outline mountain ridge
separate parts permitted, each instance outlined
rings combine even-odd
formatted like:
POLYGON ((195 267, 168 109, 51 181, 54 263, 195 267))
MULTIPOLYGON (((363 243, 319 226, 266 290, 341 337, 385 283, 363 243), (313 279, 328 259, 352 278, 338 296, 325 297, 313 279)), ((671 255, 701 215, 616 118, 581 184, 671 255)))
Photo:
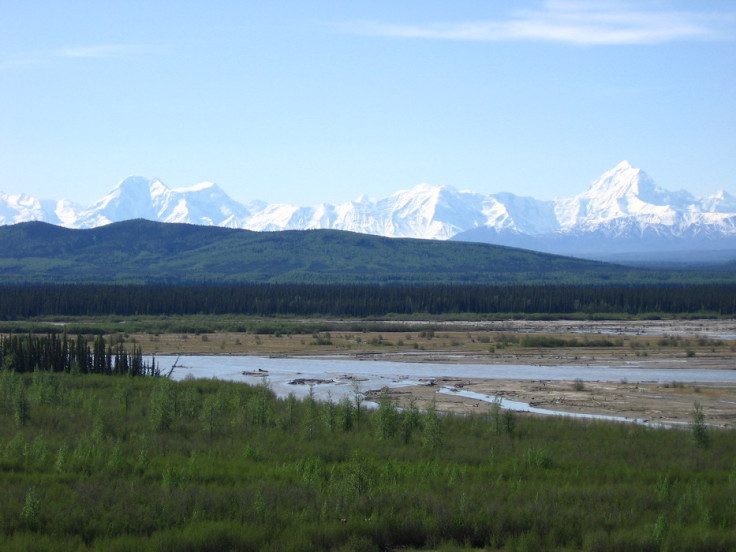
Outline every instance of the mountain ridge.
POLYGON ((378 199, 361 196, 356 200, 338 204, 324 203, 309 207, 253 201, 245 204, 233 200, 216 183, 206 182, 183 188, 168 188, 160 179, 135 176, 121 180, 110 192, 87 207, 64 200, 39 200, 26 194, 0 194, 0 224, 39 220, 71 228, 90 228, 136 218, 263 231, 299 229, 335 229, 382 236, 495 243, 560 254, 599 258, 611 255, 674 252, 686 257, 688 251, 713 251, 725 261, 736 257, 736 199, 724 190, 701 199, 684 190, 670 191, 658 185, 642 170, 624 161, 604 173, 582 192, 572 197, 541 200, 505 192, 483 194, 447 186, 418 185, 378 199))
POLYGON ((125 283, 146 284, 259 283, 442 284, 568 283, 577 282, 601 284, 642 279, 669 280, 671 273, 644 272, 620 266, 493 245, 417 239, 399 239, 335 230, 260 232, 230 228, 134 219, 88 229, 73 229, 35 221, 0 227, 0 279, 4 284, 55 283, 125 283))

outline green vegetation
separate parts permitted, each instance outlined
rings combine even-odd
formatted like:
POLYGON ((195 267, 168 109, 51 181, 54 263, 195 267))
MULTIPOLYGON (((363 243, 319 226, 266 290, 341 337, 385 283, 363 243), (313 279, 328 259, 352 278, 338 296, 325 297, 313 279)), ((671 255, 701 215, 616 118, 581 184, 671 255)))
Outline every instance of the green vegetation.
POLYGON ((543 347, 547 348, 564 347, 621 347, 624 339, 618 338, 614 340, 603 338, 592 338, 585 337, 581 339, 574 338, 568 339, 549 336, 524 336, 519 340, 521 347, 543 347))
POLYGON ((700 446, 706 448, 709 444, 709 435, 702 406, 698 401, 695 401, 692 413, 692 422, 691 426, 695 442, 700 446))
MULTIPOLYGON (((521 317, 590 317, 733 316, 736 312, 735 275, 643 271, 487 245, 398 240, 331 231, 263 233, 133 221, 80 232, 35 222, 0 228, 0 329, 12 334, 0 337, 0 550, 309 550, 468 549, 539 550, 736 550, 736 435, 709 427, 700 403, 693 405, 690 440, 683 432, 628 425, 526 417, 493 405, 487 411, 464 417, 440 414, 433 403, 422 413, 412 401, 402 410, 384 393, 375 411, 367 409, 359 388, 337 401, 278 399, 268 387, 213 381, 172 381, 158 376, 155 364, 147 366, 133 332, 148 333, 152 341, 163 331, 211 343, 215 331, 262 335, 305 334, 303 344, 316 349, 346 342, 345 332, 374 332, 354 339, 376 347, 417 347, 416 337, 435 339, 435 329, 424 324, 391 325, 391 319, 483 318, 510 314, 521 317)), ((623 347, 623 339, 501 335, 478 338, 484 348, 623 347)), ((686 357, 721 343, 662 337, 659 347, 680 347, 686 357)), ((577 392, 587 391, 582 381, 572 384, 577 392)))
POLYGON ((683 438, 683 432, 628 425, 526 417, 496 408, 470 417, 440 415, 435 410, 397 409, 386 394, 375 411, 367 411, 356 388, 353 398, 324 403, 276 398, 265 383, 257 387, 209 380, 174 382, 164 378, 109 377, 37 371, 23 374, 0 370, 0 469, 3 490, 0 505, 0 549, 9 550, 385 550, 389 549, 618 550, 734 550, 736 544, 736 434, 708 428, 706 442, 701 435, 705 427, 696 405, 692 440, 683 438))
POLYGON ((17 336, 9 335, 0 338, 0 367, 5 370, 9 370, 20 373, 25 373, 40 369, 52 372, 63 372, 70 373, 137 376, 144 375, 159 375, 155 362, 144 361, 140 346, 134 346, 130 355, 120 341, 115 348, 107 344, 102 336, 96 336, 92 350, 85 336, 79 335, 74 339, 68 339, 65 333, 60 339, 55 333, 47 336, 17 336))
POLYGON ((132 220, 92 229, 72 230, 39 222, 32 222, 0 227, 0 279, 7 283, 88 283, 193 285, 207 283, 393 284, 397 285, 438 284, 583 284, 592 285, 700 282, 735 282, 736 275, 732 270, 710 271, 645 270, 488 244, 391 238, 329 230, 265 232, 132 220))
MULTIPOLYGON (((14 320, 40 316, 78 316, 245 315, 265 317, 304 316, 335 316, 361 319, 391 315, 405 317, 477 317, 502 313, 508 316, 571 317, 696 316, 733 316, 736 312, 736 284, 714 284, 661 286, 509 285, 505 286, 477 285, 437 285, 415 286, 259 284, 255 285, 183 286, 45 285, 23 286, 0 285, 0 320, 14 320)), ((269 323, 276 332, 278 321, 259 322, 265 334, 269 323)), ((200 323, 198 327, 183 331, 212 331, 210 327, 200 323)))

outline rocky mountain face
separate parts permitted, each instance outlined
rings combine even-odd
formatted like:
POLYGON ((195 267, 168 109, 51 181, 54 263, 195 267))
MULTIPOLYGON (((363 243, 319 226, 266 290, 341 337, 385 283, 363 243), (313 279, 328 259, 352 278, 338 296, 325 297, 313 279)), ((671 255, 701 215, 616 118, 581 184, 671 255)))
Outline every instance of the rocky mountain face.
POLYGON ((257 202, 242 204, 233 200, 215 183, 203 183, 187 188, 170 189, 157 179, 130 177, 122 181, 107 195, 87 207, 64 200, 39 200, 25 194, 11 195, 0 193, 0 225, 37 220, 72 228, 89 228, 134 218, 265 231, 296 229, 335 229, 392 237, 488 242, 554 253, 601 259, 678 259, 722 260, 736 257, 736 199, 723 190, 705 198, 697 198, 686 191, 672 192, 658 186, 647 174, 625 161, 605 173, 577 196, 546 201, 504 193, 486 195, 444 186, 419 185, 378 200, 363 197, 341 204, 324 204, 308 207, 257 202))

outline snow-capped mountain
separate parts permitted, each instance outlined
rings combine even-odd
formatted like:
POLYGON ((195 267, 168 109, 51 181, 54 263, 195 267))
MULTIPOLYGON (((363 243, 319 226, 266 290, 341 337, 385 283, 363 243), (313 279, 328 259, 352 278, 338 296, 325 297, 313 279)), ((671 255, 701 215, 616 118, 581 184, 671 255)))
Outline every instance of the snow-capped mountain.
POLYGON ((188 188, 170 189, 159 180, 140 177, 129 177, 120 182, 112 191, 89 207, 79 211, 74 222, 68 226, 78 228, 87 228, 99 226, 118 221, 140 218, 165 222, 184 222, 193 224, 238 227, 238 222, 245 219, 251 214, 246 207, 230 198, 220 187, 213 183, 206 182, 188 188))
POLYGON ((159 180, 140 177, 125 178, 109 193, 86 208, 64 200, 39 200, 25 194, 11 195, 0 193, 0 225, 32 220, 40 220, 72 228, 88 228, 134 218, 143 218, 164 222, 180 222, 267 231, 328 228, 395 237, 480 241, 593 258, 606 258, 614 255, 665 252, 721 251, 723 258, 736 257, 736 199, 723 190, 705 198, 697 198, 685 190, 673 192, 660 187, 641 170, 625 161, 605 173, 577 196, 546 201, 504 193, 486 195, 444 186, 419 185, 378 200, 363 196, 351 202, 304 207, 255 201, 244 205, 233 200, 216 184, 206 182, 187 188, 170 189, 159 180))
POLYGON ((515 221, 524 220, 528 210, 505 228, 489 224, 457 234, 453 239, 494 243, 589 258, 612 259, 638 258, 642 253, 653 254, 661 259, 694 259, 693 251, 699 259, 728 259, 736 256, 736 200, 723 190, 712 196, 700 199, 685 191, 672 192, 660 187, 643 171, 625 161, 605 173, 583 192, 573 197, 540 202, 553 211, 553 217, 542 207, 539 218, 547 223, 546 228, 530 232, 515 221), (714 255, 713 251, 723 252, 714 255))

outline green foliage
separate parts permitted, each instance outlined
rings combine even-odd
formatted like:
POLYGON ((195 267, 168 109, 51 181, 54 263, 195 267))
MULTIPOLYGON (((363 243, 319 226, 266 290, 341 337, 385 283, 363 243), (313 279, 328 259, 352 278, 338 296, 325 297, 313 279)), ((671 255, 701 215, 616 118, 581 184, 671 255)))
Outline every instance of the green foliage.
POLYGON ((421 426, 421 417, 414 398, 412 397, 408 405, 402 413, 400 421, 400 430, 402 438, 405 444, 410 443, 414 434, 421 426))
POLYGON ((692 415, 691 428, 694 439, 697 445, 703 448, 707 448, 710 443, 710 437, 707 426, 705 422, 705 416, 701 405, 699 401, 695 401, 691 415, 692 415))
POLYGON ((23 507, 20 513, 20 517, 22 521, 28 529, 36 529, 39 522, 38 518, 39 514, 40 501, 36 492, 33 488, 26 493, 24 501, 23 507))
POLYGON ((20 385, 15 387, 12 399, 13 403, 13 419, 17 426, 24 426, 28 420, 30 415, 29 411, 30 407, 25 387, 20 385))
POLYGON ((376 417, 376 434, 379 439, 384 440, 391 438, 396 434, 399 428, 399 414, 395 405, 387 389, 382 390, 376 417))
POLYGON ((443 421, 436 407, 434 400, 429 406, 426 412, 424 423, 424 446, 431 451, 435 452, 439 450, 443 443, 443 421))
MULTIPOLYGON (((45 336, 28 334, 24 336, 10 335, 0 337, 0 363, 4 372, 34 373, 34 380, 43 381, 44 372, 90 373, 133 376, 146 375, 159 375, 154 360, 150 364, 144 360, 140 347, 134 346, 131 355, 120 343, 113 354, 112 348, 106 349, 104 339, 99 335, 95 340, 94 351, 90 350, 85 336, 79 334, 75 340, 69 340, 65 332, 60 339, 57 334, 52 333, 45 336)), ((49 400, 53 400, 55 392, 52 380, 48 380, 51 387, 40 391, 48 395, 49 400)))
POLYGON ((177 387, 171 380, 165 379, 161 379, 153 388, 150 397, 150 418, 151 428, 155 431, 162 431, 169 430, 175 417, 177 404, 177 387))
POLYGON ((209 380, 170 381, 157 378, 112 378, 92 373, 83 377, 64 373, 20 374, 0 371, 0 407, 0 469, 3 474, 3 498, 0 502, 0 550, 439 550, 689 550, 696 549, 729 550, 736 548, 736 470, 736 435, 711 428, 708 454, 676 430, 655 429, 631 425, 512 415, 512 426, 503 408, 472 416, 454 416, 410 406, 401 412, 385 396, 374 411, 360 401, 361 423, 355 424, 355 396, 338 403, 277 399, 266 382, 258 386, 209 380), (23 427, 15 424, 12 398, 20 386, 25 392, 31 414, 23 427), (167 422, 162 424, 153 397, 166 405, 167 422))
POLYGON ((0 227, 0 280, 10 283, 104 283, 127 284, 165 283, 178 285, 223 282, 233 283, 372 284, 423 284, 438 283, 477 284, 511 284, 584 283, 598 285, 638 283, 673 283, 703 281, 734 282, 734 273, 726 269, 712 272, 644 270, 481 243, 388 238, 333 230, 257 232, 224 228, 130 220, 92 229, 72 230, 38 222, 32 222, 0 227))
POLYGON ((497 435, 501 434, 503 426, 502 420, 501 407, 501 399, 498 397, 496 397, 491 404, 490 413, 490 417, 495 434, 497 435))
POLYGON ((516 429, 516 414, 511 409, 505 409, 502 415, 502 424, 505 431, 509 436, 513 435, 516 429))
MULTIPOLYGON (((464 316, 587 317, 595 315, 608 318, 669 315, 726 316, 736 314, 736 284, 662 285, 606 285, 550 284, 539 286, 509 283, 498 285, 441 284, 409 285, 333 285, 277 284, 167 286, 64 285, 0 286, 0 321, 0 331, 16 333, 47 333, 60 341, 45 353, 54 367, 64 359, 58 355, 59 348, 67 346, 73 354, 65 361, 78 363, 81 371, 110 371, 111 358, 117 358, 124 343, 106 344, 93 336, 128 331, 205 334, 214 331, 229 331, 267 334, 314 333, 314 345, 330 345, 330 330, 338 327, 325 322, 297 322, 285 316, 335 316, 361 319, 351 327, 340 327, 345 331, 381 331, 386 327, 377 321, 365 322, 364 318, 393 315, 408 317, 464 316), (89 365, 85 363, 89 343, 63 342, 63 331, 90 335, 94 343, 89 365), (17 320, 23 317, 76 317, 65 326, 50 322, 17 320), (92 323, 80 321, 78 317, 101 317, 92 323), (262 320, 264 316, 281 318, 262 320)), ((527 347, 611 347, 620 345, 620 338, 563 338, 529 335, 522 337, 520 345, 527 347)), ((127 366, 135 369, 136 348, 127 357, 127 366)), ((680 344, 678 340, 661 338, 660 345, 680 344)), ((433 331, 417 326, 427 339, 434 337, 433 331)), ((513 334, 500 334, 498 338, 520 341, 513 334)), ((15 364, 27 361, 22 355, 7 361, 15 364)), ((389 345, 388 341, 376 338, 375 345, 389 345)), ((23 371, 33 371, 33 363, 23 371)), ((501 347, 507 341, 499 339, 501 347)))
POLYGON ((340 402, 338 413, 339 426, 343 432, 348 432, 354 429, 355 418, 355 410, 349 398, 343 397, 340 402))
POLYGON ((587 338, 580 340, 575 338, 571 339, 566 339, 557 337, 545 336, 523 336, 520 341, 521 347, 542 347, 546 348, 561 347, 612 347, 621 345, 621 341, 617 342, 609 339, 593 339, 587 338))

